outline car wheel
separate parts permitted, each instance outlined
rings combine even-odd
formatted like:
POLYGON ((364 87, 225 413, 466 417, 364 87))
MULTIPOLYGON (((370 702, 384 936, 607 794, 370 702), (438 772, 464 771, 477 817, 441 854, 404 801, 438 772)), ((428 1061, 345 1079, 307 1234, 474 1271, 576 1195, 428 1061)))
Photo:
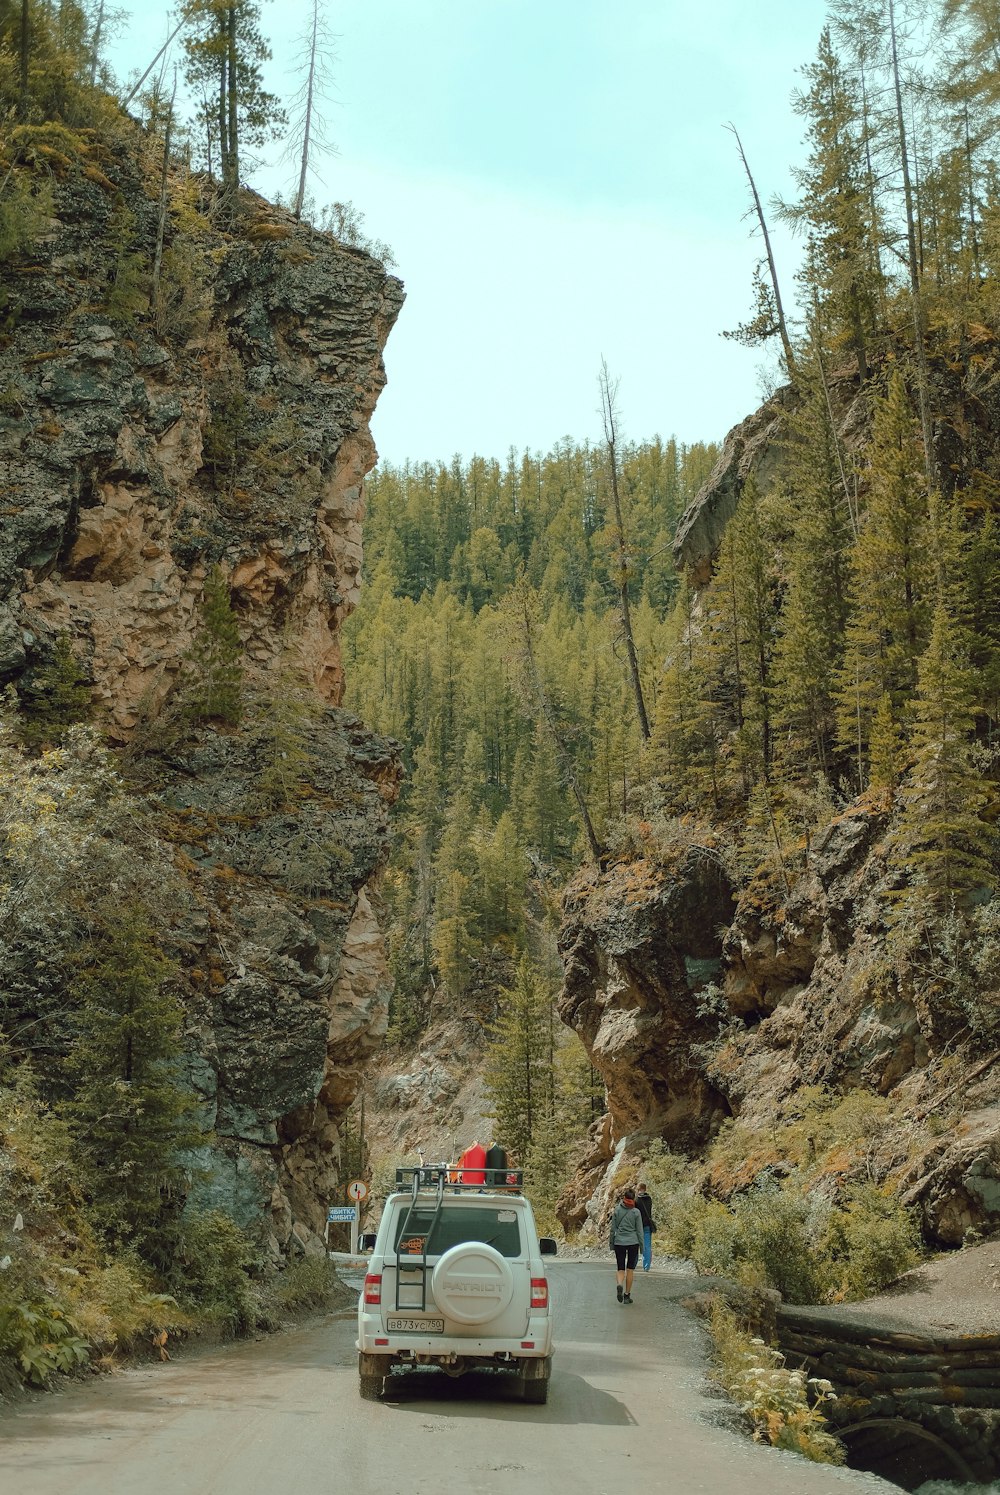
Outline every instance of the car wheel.
POLYGON ((360 1375, 359 1380, 360 1395, 362 1399, 372 1401, 380 1401, 383 1395, 385 1380, 384 1376, 360 1375))
POLYGON ((522 1380, 522 1399, 525 1403, 541 1405, 547 1403, 549 1380, 532 1380, 522 1380))

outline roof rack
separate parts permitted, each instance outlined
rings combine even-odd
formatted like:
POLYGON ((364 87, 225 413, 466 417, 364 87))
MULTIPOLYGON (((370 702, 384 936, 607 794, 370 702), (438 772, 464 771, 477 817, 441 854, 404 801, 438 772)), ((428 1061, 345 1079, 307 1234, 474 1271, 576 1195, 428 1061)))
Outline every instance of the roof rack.
POLYGON ((463 1167, 459 1162, 396 1167, 396 1188, 410 1190, 446 1188, 450 1192, 468 1192, 477 1193, 497 1191, 508 1193, 521 1193, 523 1186, 523 1170, 509 1167, 497 1169, 463 1167), (462 1174, 474 1174, 476 1182, 465 1182, 462 1174))

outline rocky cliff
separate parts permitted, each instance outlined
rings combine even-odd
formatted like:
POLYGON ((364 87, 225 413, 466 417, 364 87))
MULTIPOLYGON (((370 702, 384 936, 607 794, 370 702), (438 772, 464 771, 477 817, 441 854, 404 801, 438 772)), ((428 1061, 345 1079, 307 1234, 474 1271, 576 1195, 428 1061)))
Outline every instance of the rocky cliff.
MULTIPOLYGON (((608 1116, 594 1131, 558 1212, 571 1229, 601 1217, 616 1155, 641 1155, 654 1137, 696 1160, 726 1117, 739 1120, 744 1138, 769 1135, 811 1086, 835 1095, 860 1090, 886 1099, 888 1123, 866 1141, 865 1177, 891 1188, 918 1211, 927 1240, 950 1247, 1000 1226, 1000 1071, 987 1043, 969 1041, 968 1027, 941 1021, 941 984, 893 955, 887 914, 892 878, 885 849, 892 816, 888 798, 875 794, 847 803, 780 868, 749 870, 735 855, 725 827, 676 823, 663 850, 646 826, 649 848, 578 875, 565 896, 560 944, 566 972, 558 1010, 580 1036, 607 1086, 608 1116)), ((675 551, 697 591, 709 578, 724 530, 751 473, 765 496, 781 473, 793 392, 783 390, 728 436, 714 472, 679 526, 675 551)), ((938 428, 939 457, 953 480, 962 472, 990 472, 996 461, 984 414, 997 399, 996 361, 981 360, 950 398, 950 415, 938 428)), ((830 391, 844 452, 856 452, 868 429, 869 402, 848 377, 830 391)), ((705 1187, 723 1195, 751 1182, 760 1168, 782 1171, 782 1159, 748 1153, 742 1165, 725 1178, 706 1178, 705 1187)), ((995 970, 972 999, 987 1006, 998 1001, 995 970)), ((844 1176, 858 1161, 843 1157, 844 1176)))
MULTIPOLYGON (((180 961, 188 1015, 189 1066, 213 1140, 198 1189, 246 1223, 271 1220, 273 1249, 314 1245, 338 1175, 339 1123, 386 1025, 386 987, 379 934, 364 887, 385 857, 387 812, 399 777, 395 751, 339 707, 344 684, 337 630, 358 594, 364 478, 376 459, 368 422, 385 379, 381 352, 402 303, 402 287, 380 263, 245 192, 235 218, 218 219, 212 201, 186 172, 168 173, 162 267, 156 275, 159 169, 145 136, 124 126, 111 140, 25 156, 18 169, 51 179, 51 215, 5 272, 3 337, 0 343, 0 678, 24 698, 67 638, 100 731, 115 745, 185 878, 189 895, 169 952, 180 961), (205 581, 220 575, 239 624, 245 709, 239 726, 193 721, 177 705, 203 616, 205 581), (293 754, 288 790, 261 792, 263 774, 293 754)), ((4 995, 13 1027, 31 1018, 31 990, 22 983, 4 995)))

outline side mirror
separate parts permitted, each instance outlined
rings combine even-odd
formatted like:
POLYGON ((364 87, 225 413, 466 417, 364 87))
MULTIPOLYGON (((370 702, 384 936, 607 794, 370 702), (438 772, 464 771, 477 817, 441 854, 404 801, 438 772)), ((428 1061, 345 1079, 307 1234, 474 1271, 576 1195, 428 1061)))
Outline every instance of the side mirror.
POLYGON ((548 1237, 540 1237, 539 1242, 539 1248, 541 1256, 552 1255, 556 1255, 558 1250, 558 1243, 554 1238, 548 1237))
POLYGON ((366 1232, 361 1235, 359 1239, 359 1246, 362 1251, 370 1251, 374 1249, 376 1241, 376 1233, 372 1232, 366 1232))

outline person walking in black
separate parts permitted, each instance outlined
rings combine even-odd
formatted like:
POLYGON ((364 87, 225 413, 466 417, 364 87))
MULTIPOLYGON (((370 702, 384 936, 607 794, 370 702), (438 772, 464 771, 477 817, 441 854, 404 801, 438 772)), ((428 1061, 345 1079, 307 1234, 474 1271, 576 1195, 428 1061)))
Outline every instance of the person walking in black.
POLYGON ((630 1187, 623 1191, 620 1202, 616 1206, 610 1221, 610 1245, 616 1257, 617 1273, 617 1298, 620 1303, 633 1304, 631 1292, 636 1264, 644 1240, 642 1216, 636 1206, 634 1190, 630 1187))
POLYGON ((642 1264, 644 1272, 649 1272, 651 1265, 651 1237, 656 1228, 652 1215, 652 1203, 644 1182, 638 1185, 635 1203, 642 1217, 643 1225, 642 1264))

